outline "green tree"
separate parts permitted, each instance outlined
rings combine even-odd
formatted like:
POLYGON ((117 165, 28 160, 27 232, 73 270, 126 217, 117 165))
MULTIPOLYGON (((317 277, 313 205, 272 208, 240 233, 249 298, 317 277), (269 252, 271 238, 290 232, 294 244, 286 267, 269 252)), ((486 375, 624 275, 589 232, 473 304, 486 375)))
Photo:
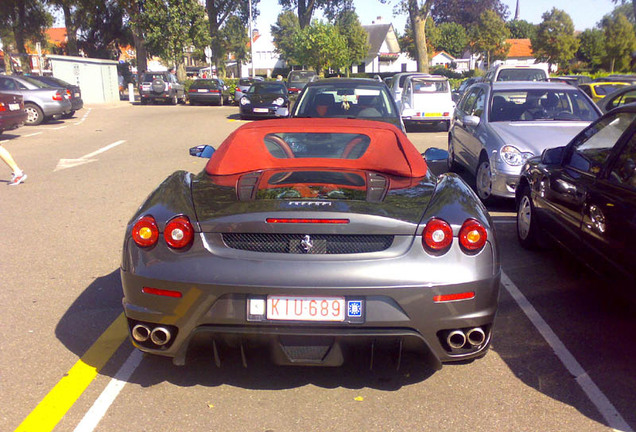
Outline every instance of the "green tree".
POLYGON ((302 30, 311 24, 313 13, 317 10, 322 10, 328 19, 333 20, 342 10, 351 10, 353 7, 353 0, 279 0, 279 4, 283 7, 284 10, 289 10, 296 9, 300 27, 302 30))
POLYGON ((490 66, 493 61, 497 59, 502 59, 506 57, 511 46, 505 41, 510 37, 510 33, 501 17, 495 11, 489 10, 482 13, 477 23, 472 29, 469 46, 472 52, 483 56, 486 66, 490 66))
POLYGON ((346 74, 349 76, 350 67, 354 64, 360 63, 368 54, 370 46, 367 42, 368 35, 362 26, 356 13, 352 10, 345 10, 339 14, 335 21, 336 30, 344 37, 346 46, 345 57, 346 74))
POLYGON ((568 62, 573 58, 578 49, 578 40, 574 34, 574 25, 569 15, 562 10, 554 8, 550 12, 546 12, 542 16, 543 21, 538 25, 536 38, 532 40, 532 45, 533 51, 539 60, 547 62, 550 65, 557 64, 561 67, 567 67, 568 62))
POLYGON ((242 64, 251 57, 249 47, 250 39, 248 35, 248 31, 243 24, 238 16, 230 16, 227 21, 221 32, 223 47, 226 52, 233 53, 237 62, 238 76, 242 76, 241 71, 242 64))
POLYGON ((295 53, 295 38, 300 29, 298 18, 293 11, 286 11, 278 15, 276 24, 272 25, 270 29, 276 50, 286 61, 289 65, 296 65, 300 64, 299 60, 294 57, 295 53))
MULTIPOLYGON (((224 60, 226 52, 224 51, 221 30, 230 16, 237 16, 246 28, 249 27, 249 0, 207 0, 205 1, 208 18, 208 25, 209 39, 212 50, 212 60, 219 72, 224 76, 224 60)), ((252 18, 255 19, 258 15, 258 10, 259 0, 251 0, 252 11, 252 18)))
POLYGON ((301 64, 311 66, 321 76, 326 69, 338 69, 347 66, 347 40, 338 30, 334 25, 328 24, 320 21, 313 23, 296 34, 295 41, 296 51, 294 57, 298 59, 301 64))
POLYGON ((600 68, 604 60, 604 55, 606 54, 605 41, 605 36, 603 31, 599 29, 587 29, 578 35, 579 43, 579 48, 576 56, 578 60, 587 63, 592 69, 597 70, 600 68))
POLYGON ((508 7, 499 0, 433 0, 431 13, 434 20, 437 24, 444 23, 456 23, 462 25, 465 29, 469 29, 479 22, 480 16, 487 11, 493 11, 504 21, 507 17, 509 12, 508 7))
POLYGON ((11 73, 13 69, 10 58, 14 49, 21 58, 22 69, 27 72, 30 72, 30 62, 28 57, 26 48, 29 43, 41 42, 42 43, 46 42, 45 30, 52 25, 52 16, 46 10, 43 3, 37 0, 2 0, 0 3, 0 37, 3 41, 5 56, 5 69, 7 73, 11 73))
POLYGON ((468 44, 469 40, 466 31, 462 25, 455 23, 443 23, 437 26, 439 34, 434 43, 437 50, 442 50, 457 58, 462 56, 468 44))
POLYGON ((507 28, 510 32, 511 38, 516 39, 535 39, 537 31, 537 26, 531 23, 524 20, 514 20, 506 23, 507 28))
POLYGON ((61 9, 63 14, 67 36, 66 51, 67 55, 72 55, 77 56, 79 53, 77 41, 77 33, 81 20, 78 11, 81 4, 81 0, 49 0, 49 3, 56 9, 61 9))
POLYGON ((615 18, 607 17, 603 20, 602 25, 605 37, 606 59, 610 71, 619 70, 629 70, 633 52, 636 50, 636 37, 633 26, 623 14, 618 14, 615 18))
POLYGON ((183 65, 185 49, 192 46, 200 48, 207 46, 209 42, 209 38, 204 18, 204 10, 197 0, 147 0, 145 4, 144 23, 146 30, 146 42, 150 52, 160 56, 172 66, 179 69, 183 65))
POLYGON ((120 46, 132 43, 132 38, 129 27, 124 22, 125 12, 115 0, 82 0, 76 14, 81 18, 76 21, 80 23, 77 29, 79 36, 77 40, 77 45, 88 57, 110 59, 117 59, 120 52, 120 46))
MULTIPOLYGON (((634 23, 634 18, 636 18, 636 0, 632 0, 631 2, 629 0, 611 0, 615 3, 619 3, 622 5, 628 5, 629 7, 630 3, 631 3, 632 12, 631 15, 632 19, 631 22, 634 23)), ((629 20, 629 15, 625 14, 628 18, 629 20)))

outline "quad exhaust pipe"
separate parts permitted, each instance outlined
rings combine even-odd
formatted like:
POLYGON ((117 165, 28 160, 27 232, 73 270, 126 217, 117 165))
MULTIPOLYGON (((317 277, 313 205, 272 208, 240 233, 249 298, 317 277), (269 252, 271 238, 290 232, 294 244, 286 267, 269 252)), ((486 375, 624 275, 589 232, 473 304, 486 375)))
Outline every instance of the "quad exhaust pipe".
POLYGON ((151 342, 158 346, 164 346, 170 341, 172 337, 171 332, 167 328, 163 327, 157 327, 151 330, 151 328, 144 324, 136 324, 133 328, 131 333, 134 340, 141 343, 148 341, 150 339, 151 342))
POLYGON ((465 331, 457 329, 449 332, 446 339, 447 344, 453 349, 461 349, 468 343, 472 348, 482 345, 486 339, 486 335, 484 331, 481 327, 475 327, 465 331))

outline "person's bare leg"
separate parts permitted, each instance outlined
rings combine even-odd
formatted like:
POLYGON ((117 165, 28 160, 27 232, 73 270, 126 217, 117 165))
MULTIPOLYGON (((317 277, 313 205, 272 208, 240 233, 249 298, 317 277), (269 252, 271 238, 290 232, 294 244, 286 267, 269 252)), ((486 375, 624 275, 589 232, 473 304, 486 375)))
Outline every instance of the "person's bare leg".
POLYGON ((14 174, 18 174, 22 172, 22 170, 20 169, 15 161, 9 152, 1 145, 0 146, 0 157, 11 169, 14 174))

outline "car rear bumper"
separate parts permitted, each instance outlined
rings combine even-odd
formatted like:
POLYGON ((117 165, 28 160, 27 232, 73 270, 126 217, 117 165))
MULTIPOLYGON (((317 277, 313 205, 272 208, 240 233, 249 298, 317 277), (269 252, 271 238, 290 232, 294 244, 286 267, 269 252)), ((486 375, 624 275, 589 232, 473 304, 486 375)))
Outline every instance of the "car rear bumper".
POLYGON ((219 103, 221 99, 222 95, 218 93, 188 93, 188 100, 190 101, 206 103, 219 103))
POLYGON ((57 101, 53 101, 48 102, 44 102, 38 103, 42 109, 44 116, 49 117, 62 114, 67 112, 71 110, 72 106, 70 100, 57 101))
POLYGON ((356 348, 373 349, 375 344, 389 343, 400 347, 400 354, 403 350, 420 354, 422 359, 438 368, 442 363, 472 359, 484 355, 490 342, 492 327, 497 308, 500 274, 478 281, 454 284, 423 284, 419 286, 347 287, 310 287, 296 288, 268 286, 266 275, 261 286, 232 284, 177 282, 178 276, 169 281, 145 278, 123 270, 121 276, 124 293, 123 306, 131 332, 136 325, 146 326, 149 333, 160 326, 170 332, 170 342, 159 347, 151 341, 140 342, 131 337, 132 343, 142 351, 174 358, 175 364, 183 364, 189 347, 201 343, 213 344, 215 352, 218 344, 236 347, 242 350, 257 346, 267 346, 276 364, 337 366, 342 363, 348 352, 356 348), (354 318, 347 316, 343 322, 319 322, 271 320, 265 315, 256 318, 248 313, 250 299, 264 299, 272 295, 286 295, 324 297, 340 296, 360 304, 363 310, 354 318), (447 341, 451 332, 458 331, 465 333, 474 328, 481 328, 485 334, 484 342, 474 346, 468 343, 460 348, 451 348, 447 341), (436 304, 434 296, 474 291, 474 299, 436 304), (142 293, 143 287, 182 292, 182 298, 171 298, 142 293))
POLYGON ((16 111, 5 111, 3 115, 0 118, 0 131, 11 130, 19 127, 25 124, 27 117, 26 111, 21 110, 16 111))

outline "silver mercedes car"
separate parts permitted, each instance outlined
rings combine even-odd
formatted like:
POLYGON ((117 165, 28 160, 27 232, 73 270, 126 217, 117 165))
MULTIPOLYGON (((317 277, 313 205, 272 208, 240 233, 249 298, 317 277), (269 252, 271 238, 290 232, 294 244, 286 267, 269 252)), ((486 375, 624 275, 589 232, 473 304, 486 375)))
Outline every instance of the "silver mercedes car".
POLYGON ((580 131, 602 114, 590 98, 579 89, 567 84, 548 82, 519 82, 481 82, 473 85, 463 95, 456 108, 448 139, 448 161, 449 169, 465 168, 475 176, 475 190, 484 203, 494 196, 508 198, 514 198, 522 166, 531 157, 540 155, 546 149, 565 145, 580 131))

